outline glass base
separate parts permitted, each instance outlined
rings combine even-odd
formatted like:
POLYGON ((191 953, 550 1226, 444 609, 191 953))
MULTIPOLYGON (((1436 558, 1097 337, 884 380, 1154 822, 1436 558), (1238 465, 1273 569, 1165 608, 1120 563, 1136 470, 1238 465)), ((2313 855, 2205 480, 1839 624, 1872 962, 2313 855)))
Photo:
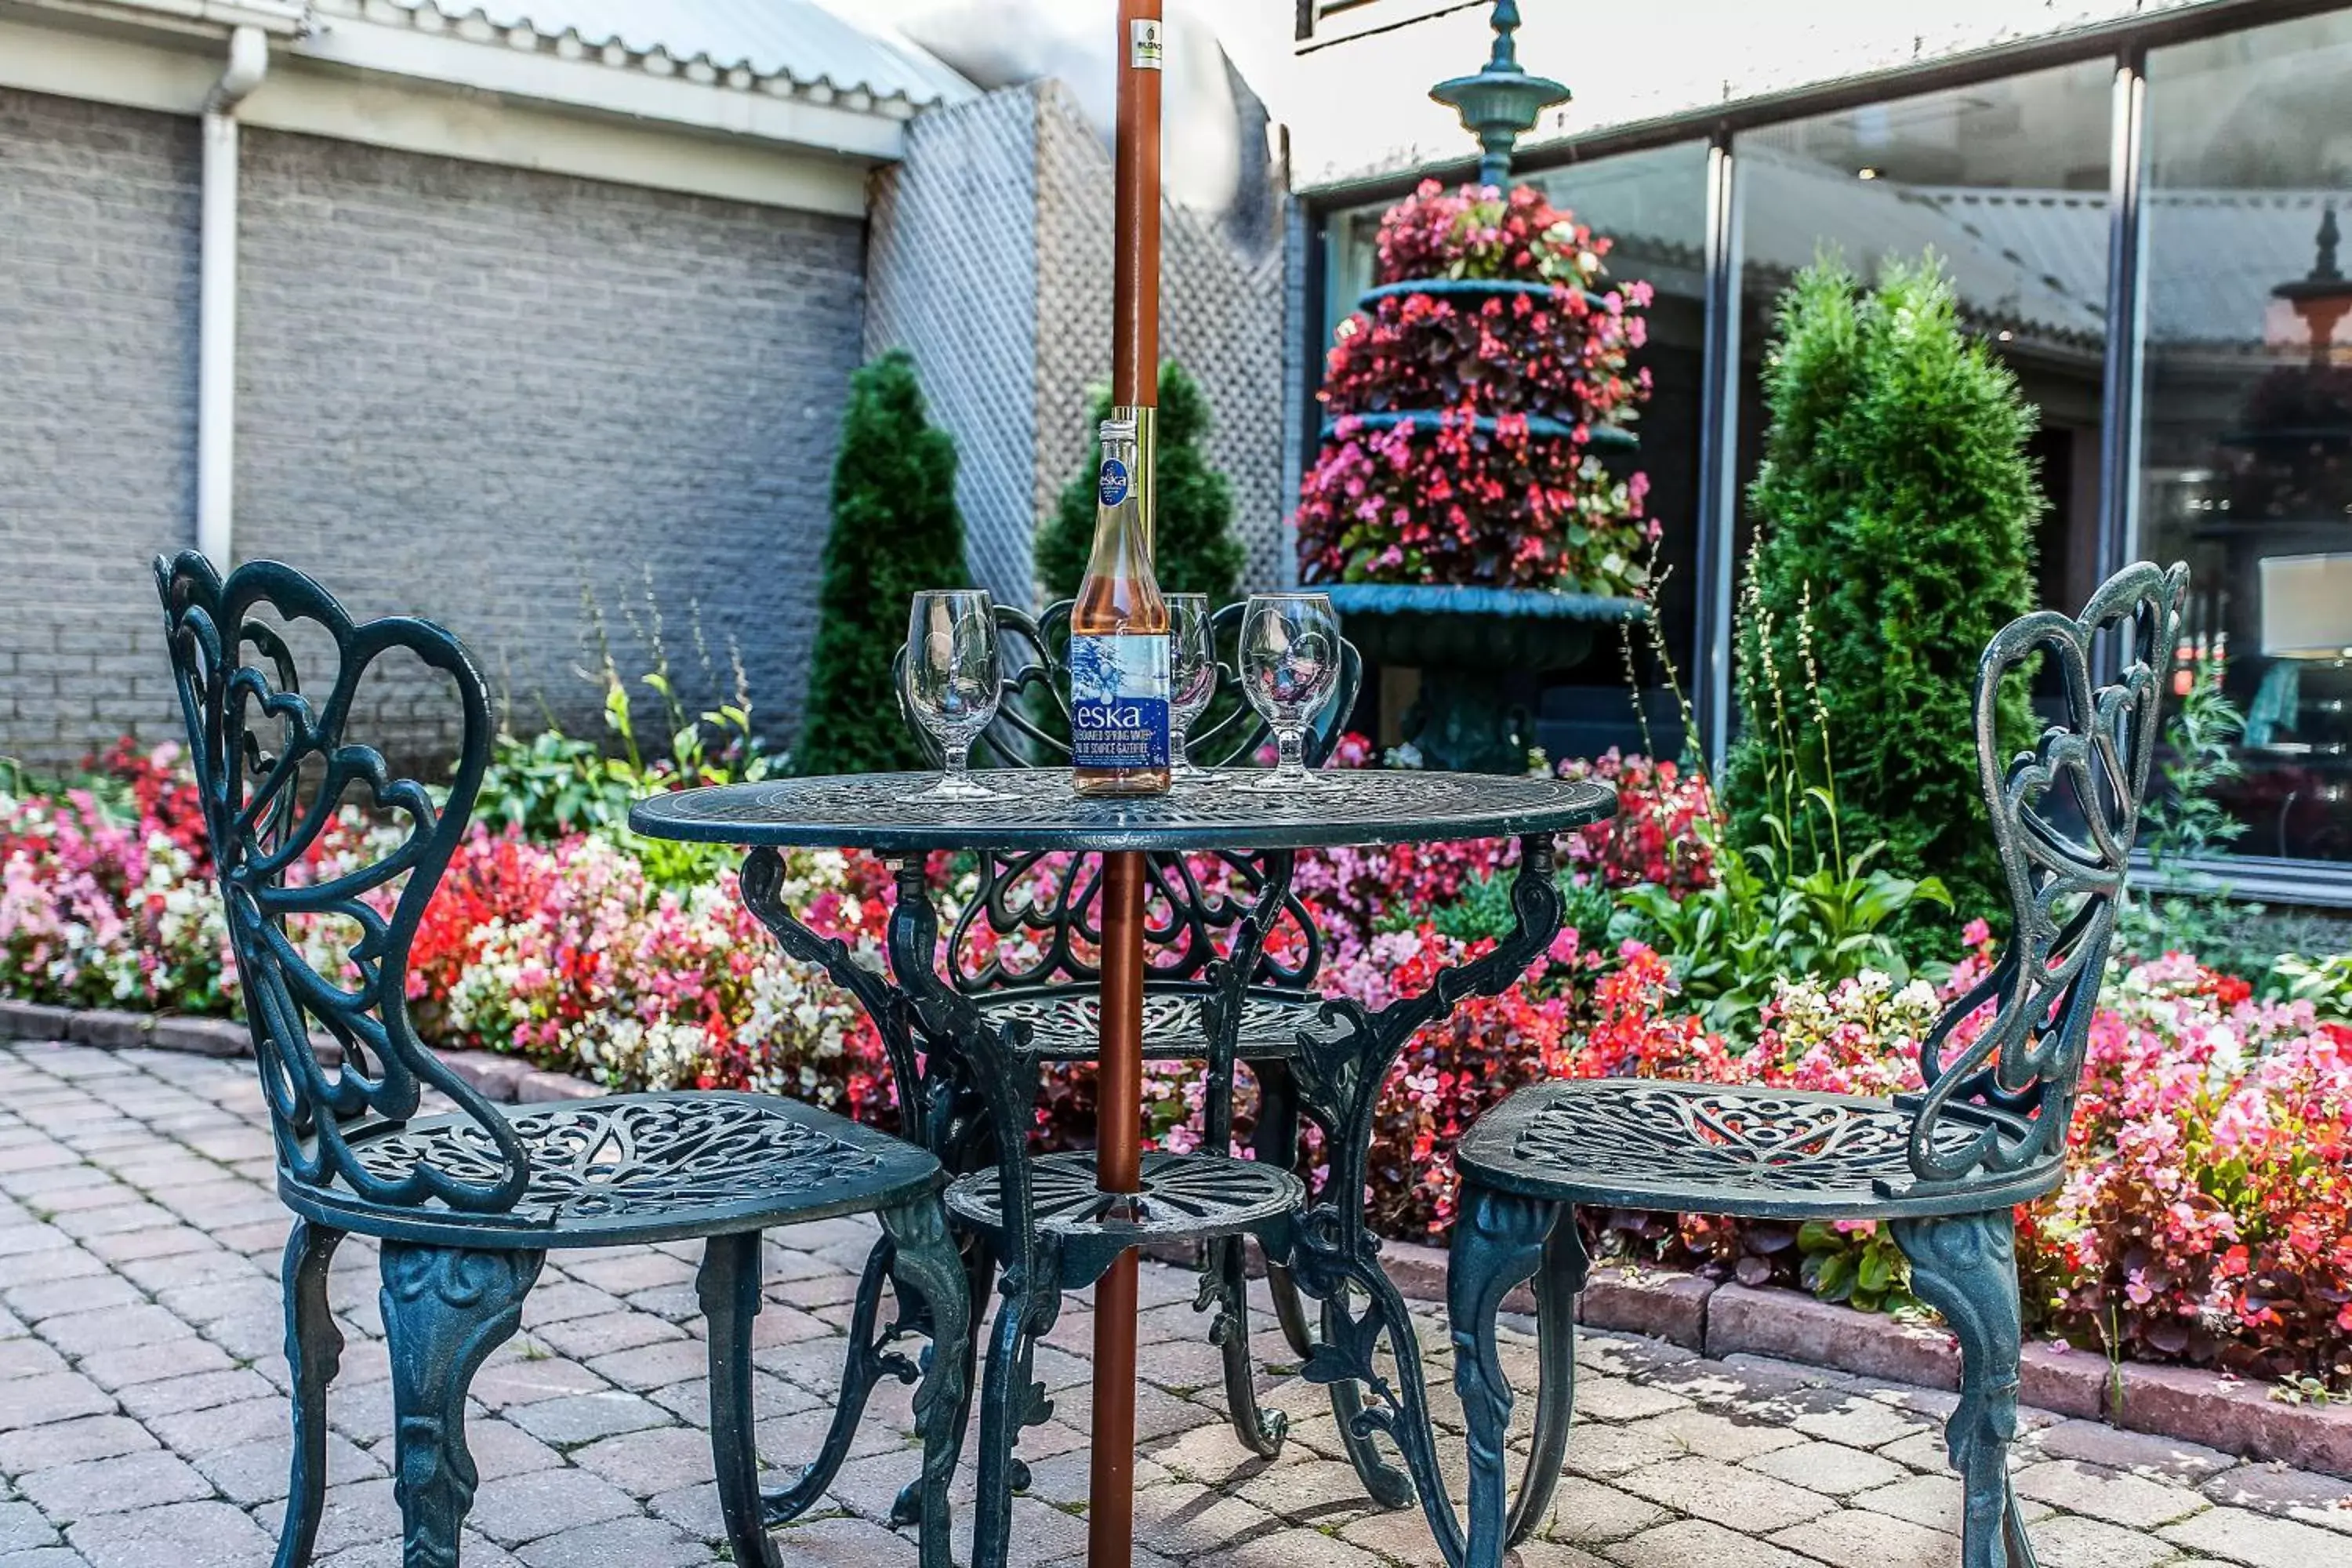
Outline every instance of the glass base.
POLYGON ((962 803, 992 801, 1008 798, 1004 793, 981 784, 964 773, 943 773, 937 782, 926 789, 899 796, 899 802, 907 804, 935 802, 962 803))
POLYGON ((1226 774, 1198 767, 1188 763, 1172 770, 1171 775, 1174 785, 1202 787, 1223 784, 1228 779, 1226 774))
POLYGON ((1254 771, 1247 776, 1237 775, 1233 786, 1238 792, 1266 795, 1327 791, 1342 787, 1341 780, 1301 768, 1297 770, 1254 771))

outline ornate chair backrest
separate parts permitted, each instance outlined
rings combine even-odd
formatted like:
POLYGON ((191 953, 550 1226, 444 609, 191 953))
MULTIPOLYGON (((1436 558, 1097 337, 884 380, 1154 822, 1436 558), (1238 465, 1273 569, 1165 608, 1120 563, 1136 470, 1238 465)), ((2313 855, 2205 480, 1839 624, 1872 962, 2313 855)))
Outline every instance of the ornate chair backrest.
MULTIPOLYGON (((979 894, 965 909, 949 937, 950 973, 967 991, 1098 980, 1100 879, 1096 862, 1082 857, 1029 854, 982 856, 979 894), (983 935, 1023 941, 1019 954, 981 940, 983 935)), ((1069 766, 1067 653, 1072 601, 1063 599, 1035 617, 1008 605, 996 607, 1003 689, 1000 711, 981 743, 999 766, 1062 769, 1069 766)), ((1249 857, 1154 855, 1147 858, 1146 959, 1154 980, 1197 981, 1225 949, 1222 942, 1254 909, 1263 873, 1249 857)), ((1188 744, 1195 765, 1219 768, 1252 759, 1270 740, 1270 728, 1241 697, 1239 670, 1220 654, 1215 697, 1188 744)), ((1277 941, 1261 956, 1253 983, 1287 988, 1306 986, 1320 966, 1321 940, 1303 903, 1295 895, 1286 898, 1277 941)), ((1360 689, 1362 665, 1357 649, 1342 638, 1339 677, 1332 695, 1310 723, 1305 748, 1309 766, 1321 765, 1339 738, 1360 689)), ((893 663, 901 720, 936 763, 939 749, 914 717, 907 694, 905 649, 893 663)), ((1222 606, 1212 618, 1220 649, 1237 645, 1246 604, 1222 606)))
POLYGON ((1975 717, 1981 781, 2009 890, 2014 928, 1994 969, 1948 1010, 1921 1048, 1925 1091, 1906 1100, 1915 1113, 1907 1155, 1922 1188, 2004 1184, 2062 1162, 2089 1028, 2126 884, 2137 820, 2158 735, 2163 688, 2187 583, 2187 567, 2137 563, 2117 574, 2097 591, 2079 618, 2043 609, 2004 626, 1984 652, 1976 685, 1975 717), (2039 652, 2055 662, 2064 714, 2004 768, 1997 727, 2001 682, 2039 652), (2094 687, 2096 648, 2104 637, 2119 642, 2116 676, 2094 687), (1961 1045, 1960 1029, 1990 1003, 1993 1010, 1979 1030, 1961 1045))
POLYGON ((438 1203, 467 1214, 510 1211, 529 1185, 529 1158, 507 1121, 417 1039, 405 1006, 410 948, 423 913, 467 826, 494 734, 486 685, 469 654, 452 634, 425 621, 396 616, 356 625, 330 593, 277 562, 247 563, 224 581, 199 552, 155 561, 175 679, 281 1173, 304 1186, 341 1186, 367 1205, 395 1208, 438 1203), (462 743, 447 796, 437 805, 423 783, 393 775, 382 752, 345 734, 363 677, 387 654, 403 654, 451 679, 462 705, 462 743), (474 1125, 444 1147, 457 1153, 451 1163, 390 1162, 368 1148, 368 1133, 414 1117, 426 1085, 452 1099, 474 1125), (352 792, 356 805, 397 825, 398 843, 374 862, 349 868, 307 861, 352 792), (306 624, 332 640, 338 668, 322 702, 302 692, 289 641, 253 614, 265 606, 290 629, 306 624), (316 916, 346 922, 360 934, 340 977, 315 969, 288 923, 316 916), (341 1062, 328 1067, 312 1043, 314 1027, 340 1044, 341 1062))

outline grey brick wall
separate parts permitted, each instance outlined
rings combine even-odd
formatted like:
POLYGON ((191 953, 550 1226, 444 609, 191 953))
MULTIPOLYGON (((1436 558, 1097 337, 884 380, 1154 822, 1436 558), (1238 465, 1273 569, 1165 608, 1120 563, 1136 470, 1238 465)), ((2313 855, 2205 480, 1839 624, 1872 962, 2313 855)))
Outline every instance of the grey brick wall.
MULTIPOLYGON (((690 703, 709 699, 695 631, 725 687, 731 647, 740 647, 764 732, 787 740, 802 698, 837 424, 862 336, 863 223, 247 129, 244 140, 236 547, 239 559, 275 555, 316 574, 362 616, 409 609, 444 621, 473 645, 522 729, 536 727, 543 705, 577 734, 601 732, 601 689, 576 673, 597 661, 583 595, 601 606, 624 675, 642 673, 654 609, 690 703)), ((0 753, 53 766, 130 730, 161 739, 175 730, 145 561, 193 541, 198 134, 195 121, 0 91, 0 753)), ((392 728, 373 737, 406 756, 448 744, 437 693, 392 679, 370 709, 392 728)))
POLYGON ((198 130, 191 121, 0 89, 0 752, 46 766, 73 762, 133 726, 161 737, 173 720, 148 557, 193 539, 198 130))
MULTIPOLYGON (((625 678, 643 672, 649 606, 658 607, 673 661, 697 704, 713 695, 698 679, 693 622, 725 684, 730 644, 741 650, 762 730, 781 740, 793 725, 803 695, 837 424, 862 341, 862 223, 257 131, 246 133, 240 339, 239 556, 278 555, 316 573, 362 615, 410 608, 441 620, 470 642, 526 731, 545 704, 576 734, 600 732, 601 691, 575 673, 594 662, 583 592, 602 607, 625 678)), ((403 745, 446 739, 426 731, 391 736, 403 745)))

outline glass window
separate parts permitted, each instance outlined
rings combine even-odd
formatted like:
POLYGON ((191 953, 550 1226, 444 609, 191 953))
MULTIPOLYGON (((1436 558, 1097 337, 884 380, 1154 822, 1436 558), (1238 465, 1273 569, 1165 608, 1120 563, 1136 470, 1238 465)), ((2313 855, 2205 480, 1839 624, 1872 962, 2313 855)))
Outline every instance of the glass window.
POLYGON ((2341 13, 2150 52, 2146 174, 2143 424, 2137 528, 2141 554, 2191 563, 2188 650, 2227 648, 2226 690, 2248 714, 2240 779, 2220 793, 2246 830, 2234 847, 2241 854, 2310 861, 2352 861, 2352 289, 2337 238, 2352 211, 2352 16, 2341 13))
POLYGON ((1965 322, 1991 342, 2041 415, 2033 446, 2048 505, 2036 543, 2041 603, 2078 608, 2097 583, 2099 481, 2110 218, 2107 199, 2114 68, 2103 59, 1789 122, 1741 135, 1736 142, 1742 247, 1741 481, 1753 478, 1765 434, 1759 373, 1780 292, 1818 253, 1832 248, 1866 279, 1888 258, 1916 259, 1932 249, 1955 281, 1965 322))
MULTIPOLYGON (((1653 376, 1653 397, 1640 411, 1640 451, 1612 461, 1620 471, 1644 473, 1651 483, 1645 510, 1661 522, 1660 564, 1666 576, 1658 600, 1662 628, 1680 677, 1687 681, 1695 661, 1694 599, 1698 521, 1699 414, 1702 386, 1706 153, 1705 142, 1689 142, 1549 169, 1520 172, 1517 177, 1612 244, 1606 262, 1611 283, 1649 282, 1654 291, 1644 347, 1633 362, 1653 376)), ((1642 713, 1628 700, 1623 660, 1614 637, 1605 637, 1581 668, 1554 684, 1520 693, 1537 716, 1538 742, 1554 758, 1591 755, 1613 746, 1629 751, 1654 745, 1662 755, 1676 756, 1684 744, 1677 704, 1653 657, 1641 651, 1642 713)), ((1326 230, 1324 343, 1372 283, 1380 224, 1387 203, 1332 214, 1326 230)))

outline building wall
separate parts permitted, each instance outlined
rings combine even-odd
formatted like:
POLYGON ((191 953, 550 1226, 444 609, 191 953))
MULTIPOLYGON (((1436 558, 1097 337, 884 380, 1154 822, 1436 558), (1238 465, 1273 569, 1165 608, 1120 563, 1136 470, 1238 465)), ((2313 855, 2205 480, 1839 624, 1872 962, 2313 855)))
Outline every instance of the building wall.
POLYGON ((173 712, 148 558, 193 541, 198 133, 194 121, 5 89, 0 93, 0 752, 42 765, 73 762, 136 724, 158 733, 173 712))
POLYGON ((241 292, 237 551, 241 558, 277 554, 316 573, 362 614, 415 609, 445 622, 472 644, 521 729, 537 726, 542 705, 575 734, 598 733, 602 690, 580 674, 601 661, 586 605, 600 610, 625 679, 649 668, 653 614, 692 706, 731 685, 730 650, 740 648, 761 729, 780 739, 793 729, 803 695, 837 424, 860 346, 864 226, 848 220, 263 132, 247 134, 241 292))
MULTIPOLYGON (((551 713, 575 734, 602 731, 594 605, 625 679, 650 668, 654 616, 689 705, 731 692, 738 650, 763 732, 788 741, 803 695, 837 422, 861 345, 864 244, 861 222, 247 129, 243 154, 236 550, 239 560, 275 555, 315 574, 362 616, 409 610, 441 620, 471 643, 521 729, 551 713)), ((196 121, 12 91, 0 96, 0 755, 63 765, 127 732, 159 740, 176 731, 146 568, 150 555, 193 543, 199 154, 196 121)), ((397 681, 371 695, 383 742, 405 757, 445 748, 453 737, 444 693, 397 681)))

